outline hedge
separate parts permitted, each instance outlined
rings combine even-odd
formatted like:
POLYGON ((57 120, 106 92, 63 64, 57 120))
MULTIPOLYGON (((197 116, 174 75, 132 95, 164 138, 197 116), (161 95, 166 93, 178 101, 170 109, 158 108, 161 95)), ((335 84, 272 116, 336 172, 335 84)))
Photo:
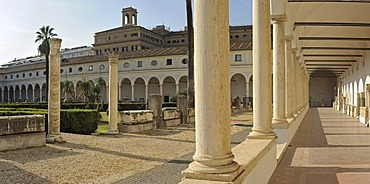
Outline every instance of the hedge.
MULTIPOLYGON (((62 132, 74 133, 81 134, 90 134, 95 132, 98 127, 98 123, 101 117, 100 113, 98 111, 94 110, 72 109, 67 110, 61 110, 60 115, 61 118, 60 123, 60 127, 62 132)), ((19 108, 21 109, 9 108, 0 108, 0 116, 4 116, 27 115, 32 115, 36 114, 45 115, 45 126, 47 131, 47 119, 48 111, 43 109, 28 109, 30 108, 25 109, 19 108)))

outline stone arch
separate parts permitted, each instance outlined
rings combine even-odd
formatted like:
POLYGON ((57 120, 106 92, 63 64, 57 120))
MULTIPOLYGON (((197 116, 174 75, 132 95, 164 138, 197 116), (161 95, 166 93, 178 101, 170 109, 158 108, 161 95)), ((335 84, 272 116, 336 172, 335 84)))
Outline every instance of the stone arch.
POLYGON ((103 102, 107 102, 108 101, 108 97, 107 84, 105 80, 103 78, 103 83, 102 83, 100 95, 101 95, 101 99, 103 102))
POLYGON ((163 100, 164 102, 168 102, 170 101, 172 97, 176 96, 176 81, 173 76, 168 76, 163 79, 163 100))
POLYGON ((132 24, 137 25, 137 17, 134 13, 131 18, 131 22, 132 24))
POLYGON ((132 98, 133 99, 136 101, 146 102, 145 101, 145 80, 143 78, 139 77, 135 79, 134 86, 134 94, 132 98))
POLYGON ((20 89, 21 90, 20 93, 20 100, 21 102, 25 102, 27 99, 28 101, 27 96, 29 95, 25 94, 28 92, 26 87, 27 86, 23 84, 20 89))
POLYGON ((180 77, 178 81, 179 87, 179 92, 182 92, 187 91, 187 85, 188 85, 187 83, 188 79, 186 75, 185 75, 181 77, 180 77))
POLYGON ((21 94, 20 95, 21 87, 18 85, 16 85, 14 91, 15 89, 14 94, 14 100, 15 102, 19 102, 21 99, 20 100, 21 94))
POLYGON ((361 80, 360 78, 358 88, 358 93, 360 93, 364 92, 364 88, 365 90, 364 85, 362 78, 361 80))
POLYGON ((8 86, 4 86, 4 100, 2 101, 7 102, 8 102, 10 98, 9 97, 9 87, 8 86))
POLYGON ((230 84, 231 95, 232 99, 233 99, 238 96, 240 100, 244 96, 246 96, 246 79, 244 75, 239 73, 237 73, 232 76, 231 75, 230 84))
POLYGON ((248 78, 248 84, 249 84, 248 88, 247 101, 250 102, 251 107, 253 107, 253 75, 251 74, 248 78))
POLYGON ((130 24, 130 18, 129 14, 125 14, 124 19, 124 24, 130 24))
POLYGON ((28 84, 27 89, 27 94, 28 98, 27 101, 32 102, 34 101, 34 95, 33 88, 32 84, 28 84))
POLYGON ((155 94, 160 94, 160 82, 158 78, 156 77, 151 77, 148 81, 148 95, 155 94))
POLYGON ((365 84, 366 86, 366 84, 370 84, 370 76, 368 74, 366 77, 365 84))
POLYGON ((128 102, 129 102, 132 96, 131 90, 131 86, 132 84, 130 80, 131 79, 125 78, 121 81, 120 85, 121 87, 121 101, 128 102))
POLYGON ((9 98, 10 102, 14 102, 15 98, 14 93, 15 89, 13 88, 16 88, 11 85, 9 89, 9 98))
POLYGON ((34 96, 34 102, 38 102, 41 101, 40 90, 41 92, 40 85, 39 84, 35 84, 34 93, 35 93, 34 96))
POLYGON ((354 84, 350 83, 349 88, 349 104, 352 105, 353 105, 353 85, 354 84))
POLYGON ((43 83, 42 86, 42 98, 41 96, 42 101, 46 101, 47 100, 47 96, 46 93, 47 95, 46 88, 46 83, 43 83))

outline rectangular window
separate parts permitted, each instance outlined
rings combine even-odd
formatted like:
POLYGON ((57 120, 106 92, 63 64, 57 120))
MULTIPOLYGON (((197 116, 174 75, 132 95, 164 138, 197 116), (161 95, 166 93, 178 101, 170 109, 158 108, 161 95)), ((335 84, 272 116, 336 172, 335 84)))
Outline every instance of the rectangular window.
POLYGON ((117 39, 119 37, 115 35, 114 38, 115 39, 117 39))
POLYGON ((122 47, 122 52, 127 52, 128 51, 128 47, 127 46, 123 46, 125 47, 122 47))
POLYGON ((13 75, 11 75, 11 79, 13 79, 13 75))
POLYGON ((138 50, 137 49, 137 46, 135 45, 133 46, 131 46, 131 50, 134 51, 138 50))
POLYGON ((235 57, 235 62, 239 62, 242 61, 242 55, 240 54, 236 54, 235 57))
POLYGON ((141 46, 141 50, 145 50, 147 48, 145 46, 141 46))
POLYGON ((93 65, 89 65, 88 70, 89 71, 93 71, 93 65))
POLYGON ((137 37, 138 35, 138 33, 133 33, 132 32, 131 37, 137 37))
POLYGON ((113 48, 113 51, 117 51, 118 53, 119 49, 117 48, 113 48))
POLYGON ((243 35, 243 38, 247 38, 248 36, 247 35, 243 35))
POLYGON ((37 70, 36 75, 37 76, 39 76, 39 72, 37 70))
POLYGON ((23 79, 25 77, 25 73, 23 73, 22 75, 23 79))
POLYGON ((166 62, 167 60, 166 65, 172 65, 172 59, 167 59, 166 62))
POLYGON ((106 37, 106 41, 109 41, 110 39, 110 37, 106 37))
POLYGON ((101 55, 101 50, 96 50, 96 55, 101 55))
POLYGON ((72 73, 72 68, 69 68, 69 71, 67 72, 72 73))
POLYGON ((238 39, 239 37, 239 35, 235 35, 235 38, 238 39))
POLYGON ((137 63, 137 67, 142 67, 142 61, 138 61, 137 63))

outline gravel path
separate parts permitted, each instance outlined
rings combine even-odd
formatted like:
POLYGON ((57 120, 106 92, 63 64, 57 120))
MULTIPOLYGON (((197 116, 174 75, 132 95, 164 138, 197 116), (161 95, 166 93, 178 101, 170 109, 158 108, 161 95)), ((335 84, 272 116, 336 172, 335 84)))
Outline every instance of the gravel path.
MULTIPOLYGON (((186 125, 177 127, 169 127, 164 129, 133 134, 121 134, 112 136, 104 135, 97 136, 89 135, 81 135, 62 133, 67 142, 62 144, 48 144, 44 147, 26 149, 4 152, 0 152, 0 183, 113 183, 138 174, 169 162, 173 162, 177 161, 184 165, 189 163, 178 158, 193 152, 195 147, 194 136, 194 126, 186 125)), ((237 119, 233 117, 232 124, 244 122, 252 115, 244 115, 237 119)), ((232 126, 232 134, 245 129, 245 127, 236 126, 232 126)))

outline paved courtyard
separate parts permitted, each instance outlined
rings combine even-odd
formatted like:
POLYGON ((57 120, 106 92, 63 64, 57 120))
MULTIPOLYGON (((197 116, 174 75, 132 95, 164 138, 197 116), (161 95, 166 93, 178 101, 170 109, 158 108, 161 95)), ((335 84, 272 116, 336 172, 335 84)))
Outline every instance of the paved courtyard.
POLYGON ((359 123, 357 119, 345 115, 331 108, 310 108, 307 114, 281 161, 270 180, 269 184, 370 184, 370 129, 359 123))
MULTIPOLYGON (((180 173, 189 165, 195 147, 194 134, 194 126, 186 125, 176 127, 169 127, 164 129, 133 134, 122 134, 113 136, 103 135, 99 136, 87 135, 80 135, 64 133, 62 134, 68 143, 60 144, 48 144, 44 147, 11 151, 5 152, 0 152, 0 183, 117 183, 177 183, 181 178, 180 173), (165 182, 162 178, 168 178, 165 182)), ((239 126, 232 126, 233 142, 234 145, 244 140, 251 127, 239 126)), ((246 115, 233 116, 230 124, 241 124, 250 123, 252 115, 250 113, 246 115)))

